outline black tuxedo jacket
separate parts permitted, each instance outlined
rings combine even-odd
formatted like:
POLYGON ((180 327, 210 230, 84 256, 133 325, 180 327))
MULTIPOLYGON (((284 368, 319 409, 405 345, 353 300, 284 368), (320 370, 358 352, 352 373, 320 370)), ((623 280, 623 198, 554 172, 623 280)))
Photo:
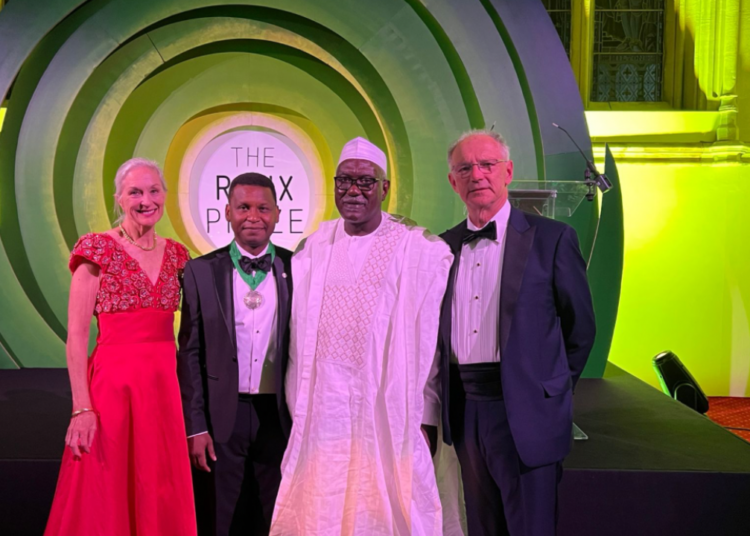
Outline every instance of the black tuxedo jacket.
MULTIPOLYGON (((211 432, 213 440, 222 443, 230 438, 234 425, 238 401, 238 374, 237 351, 234 316, 233 267, 228 246, 188 262, 184 269, 182 311, 179 335, 178 372, 187 436, 206 431, 211 432)), ((277 247, 272 270, 277 290, 277 316, 275 370, 277 403, 282 427, 287 437, 291 428, 291 421, 285 400, 283 384, 288 360, 289 330, 288 330, 292 296, 291 261, 292 251, 277 247)))
MULTIPOLYGON (((499 337, 503 394, 511 433, 522 461, 528 467, 537 467, 561 460, 568 454, 572 439, 572 391, 583 370, 594 342, 595 332, 594 312, 583 260, 575 231, 564 223, 510 209, 501 277, 499 337)), ((450 389, 451 323, 452 302, 463 237, 467 224, 466 220, 441 235, 455 255, 441 312, 440 341, 444 439, 448 444, 452 444, 451 425, 459 426, 463 416, 456 406, 451 412, 450 389)))

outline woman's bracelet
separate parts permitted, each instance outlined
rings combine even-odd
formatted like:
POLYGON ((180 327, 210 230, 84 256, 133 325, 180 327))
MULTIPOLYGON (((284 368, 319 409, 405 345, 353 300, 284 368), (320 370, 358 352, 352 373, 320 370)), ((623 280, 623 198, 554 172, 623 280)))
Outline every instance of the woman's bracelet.
POLYGON ((71 419, 83 413, 88 412, 92 412, 98 416, 98 412, 95 410, 91 408, 81 408, 71 413, 71 419))

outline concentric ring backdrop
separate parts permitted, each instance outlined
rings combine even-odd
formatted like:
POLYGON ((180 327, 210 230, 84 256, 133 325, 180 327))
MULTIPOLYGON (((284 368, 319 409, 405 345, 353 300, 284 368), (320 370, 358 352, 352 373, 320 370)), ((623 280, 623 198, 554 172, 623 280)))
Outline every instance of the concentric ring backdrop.
MULTIPOLYGON (((294 140, 310 163, 309 185, 316 201, 310 216, 312 224, 337 215, 329 193, 337 155, 346 140, 362 135, 386 149, 392 186, 386 209, 407 216, 439 233, 463 218, 463 207, 446 181, 445 149, 463 130, 494 125, 510 143, 518 179, 580 180, 581 160, 551 123, 563 124, 591 152, 576 82, 554 29, 541 3, 492 0, 267 1, 175 0, 40 0, 9 3, 0 16, 0 92, 6 99, 7 112, 0 137, 0 367, 64 366, 69 277, 67 262, 70 249, 81 234, 110 228, 113 218, 113 176, 118 166, 133 155, 153 159, 163 165, 170 192, 166 214, 156 230, 189 246, 194 256, 205 252, 210 243, 202 239, 190 214, 190 166, 206 143, 235 129, 265 130, 294 140)), ((595 203, 579 209, 571 223, 578 229, 585 252, 591 247, 595 203)), ((594 373, 604 366, 614 323, 613 316, 606 343, 594 365, 594 373)), ((599 303, 617 304, 619 282, 615 291, 595 296, 599 303)))

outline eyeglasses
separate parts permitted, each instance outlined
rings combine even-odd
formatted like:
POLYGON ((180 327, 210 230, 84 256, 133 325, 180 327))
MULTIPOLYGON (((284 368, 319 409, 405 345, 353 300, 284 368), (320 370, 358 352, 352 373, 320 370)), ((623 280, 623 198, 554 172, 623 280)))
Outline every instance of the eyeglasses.
POLYGON ((492 173, 493 167, 501 163, 508 162, 509 160, 505 160, 495 160, 483 161, 475 163, 463 163, 454 167, 453 171, 462 177, 466 177, 470 176, 473 168, 475 165, 484 174, 492 173))
POLYGON ((373 177, 366 176, 354 178, 347 176, 335 176, 334 179, 336 188, 341 191, 345 192, 349 190, 352 185, 356 185, 360 191, 364 192, 371 191, 374 187, 381 179, 373 177))

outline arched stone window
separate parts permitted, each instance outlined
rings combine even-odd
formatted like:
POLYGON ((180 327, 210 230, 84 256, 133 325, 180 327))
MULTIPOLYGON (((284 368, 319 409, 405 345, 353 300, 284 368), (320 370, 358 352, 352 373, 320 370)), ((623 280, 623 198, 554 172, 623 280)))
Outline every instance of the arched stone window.
POLYGON ((593 72, 590 100, 596 102, 661 102, 664 64, 665 10, 663 0, 596 0, 594 8, 593 72))

